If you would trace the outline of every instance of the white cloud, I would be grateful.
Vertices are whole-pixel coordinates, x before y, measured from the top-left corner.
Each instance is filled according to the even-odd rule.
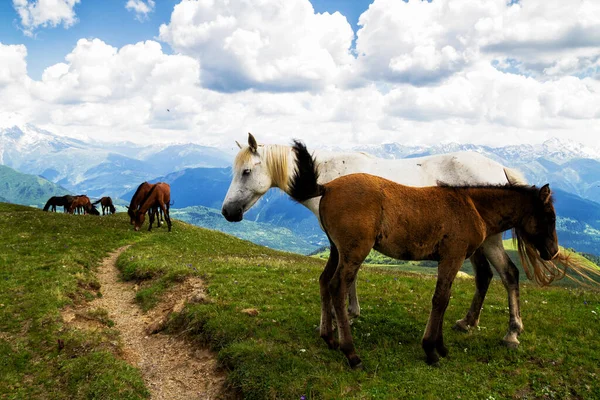
[[[555,136],[595,144],[600,120],[600,80],[589,77],[599,68],[600,51],[596,46],[593,32],[600,27],[591,3],[582,0],[568,8],[556,1],[546,2],[536,15],[535,6],[542,7],[539,0],[522,0],[519,6],[507,7],[505,0],[437,0],[433,2],[378,0],[361,16],[355,58],[349,50],[353,35],[345,18],[339,14],[316,14],[308,0],[263,0],[257,3],[238,0],[181,1],[174,9],[169,24],[161,26],[159,39],[168,43],[177,54],[166,54],[160,43],[151,40],[116,48],[98,39],[81,39],[63,62],[48,67],[37,82],[27,76],[25,46],[0,46],[0,57],[8,62],[0,64],[0,111],[20,110],[34,123],[63,134],[142,142],[191,141],[208,145],[230,145],[251,130],[261,142],[288,143],[292,137],[304,139],[310,146],[367,144],[395,141],[407,144],[427,144],[452,141],[492,144],[536,142]],[[546,28],[526,30],[528,18]],[[585,39],[572,35],[574,31],[590,33]]]
[[[160,40],[167,42],[178,52],[200,59],[206,86],[223,91],[236,91],[254,88],[269,91],[295,91],[320,89],[337,78],[339,71],[353,61],[349,51],[353,37],[353,32],[345,17],[338,13],[330,14],[316,14],[308,0],[271,0],[256,2],[240,0],[201,0],[197,1],[183,1],[174,8],[169,24],[163,24],[160,28]]]
[[[600,119],[600,82],[590,79],[581,79],[567,76],[556,80],[541,82],[531,77],[504,73],[493,68],[487,64],[481,64],[471,70],[457,74],[438,86],[432,87],[415,87],[407,85],[393,89],[386,97],[386,114],[406,119],[424,121],[460,119],[469,124],[485,122],[502,126],[540,130],[564,126],[571,119]]]
[[[151,0],[128,0],[125,6],[127,10],[135,12],[136,17],[139,21],[143,21],[143,20],[148,18],[148,14],[154,11],[155,5],[155,1]]]
[[[20,81],[26,77],[27,77],[27,67],[26,62],[27,50],[24,45],[5,45],[0,42],[0,58],[2,61],[0,64],[0,87],[8,85],[16,81]]]
[[[438,0],[431,2],[419,1],[376,0],[360,17],[357,44],[357,68],[366,80],[374,79],[392,82],[406,82],[416,85],[437,84],[450,76],[483,60],[489,61],[496,60],[501,65],[511,61],[520,72],[547,78],[569,74],[587,74],[598,76],[597,68],[600,55],[600,2],[588,0],[574,2],[538,0],[524,0],[510,5],[506,0]]]
[[[39,27],[55,27],[61,24],[66,28],[68,28],[76,23],[77,19],[74,10],[74,6],[81,0],[13,0],[13,5],[21,20],[21,24],[23,28],[23,32],[28,36],[33,36],[34,30]]]
[[[29,92],[31,81],[27,74],[27,66],[26,62],[27,50],[24,45],[5,45],[0,43],[0,78],[0,115],[2,120],[9,120],[8,116],[16,113],[20,113],[19,120],[29,120],[31,117],[32,106],[33,102]],[[5,126],[5,121],[0,121],[0,126]]]
[[[55,103],[100,102],[128,98],[135,94],[153,95],[157,88],[166,85],[182,87],[193,86],[199,82],[199,66],[197,61],[185,56],[164,54],[159,43],[152,41],[141,42],[118,49],[105,43],[99,39],[80,39],[71,53],[66,56],[66,62],[53,65],[45,70],[40,81],[33,84],[32,92],[42,100]]]

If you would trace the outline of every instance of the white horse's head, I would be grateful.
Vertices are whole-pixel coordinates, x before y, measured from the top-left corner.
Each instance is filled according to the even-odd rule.
[[[233,167],[233,177],[222,206],[222,214],[229,222],[237,222],[243,220],[243,214],[249,209],[272,187],[279,187],[286,192],[289,178],[291,162],[290,147],[275,145],[259,146],[255,138],[249,133],[248,146],[242,146],[238,143],[240,150],[235,159]]]

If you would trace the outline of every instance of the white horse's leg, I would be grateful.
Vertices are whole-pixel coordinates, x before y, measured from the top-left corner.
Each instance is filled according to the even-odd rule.
[[[476,289],[473,297],[471,306],[466,315],[463,319],[456,321],[453,329],[460,331],[467,332],[469,329],[478,325],[482,307],[488,288],[493,276],[493,273],[481,247],[469,258],[474,269],[475,277]]]
[[[518,336],[523,330],[523,325],[520,313],[519,290],[519,271],[515,265],[504,250],[502,242],[502,235],[498,234],[489,238],[483,243],[482,248],[484,254],[498,272],[507,291],[508,295],[509,310],[510,318],[508,331],[503,340],[506,346],[515,348],[519,346]]]
[[[356,278],[348,285],[348,311],[350,318],[356,318],[360,316],[360,306],[358,301],[356,285]]]

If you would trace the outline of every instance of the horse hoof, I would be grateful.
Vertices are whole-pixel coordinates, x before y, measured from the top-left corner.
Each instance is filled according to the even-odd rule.
[[[516,349],[518,348],[520,343],[518,341],[516,342],[513,341],[503,340],[503,345],[508,348],[511,349]]]
[[[444,357],[446,357],[448,355],[448,351],[447,347],[446,347],[442,345],[442,346],[436,348],[437,352],[438,352],[439,356]]]
[[[351,366],[352,371],[353,370],[357,370],[360,371],[364,370],[364,368],[362,362],[359,362],[359,363],[353,366]]]
[[[363,367],[362,362],[358,356],[356,356],[354,357],[349,359],[349,364],[352,370],[363,370]]]
[[[470,325],[466,324],[463,320],[457,320],[455,324],[452,329],[459,332],[468,333],[469,331]]]
[[[505,347],[509,348],[510,349],[514,349],[518,348],[520,343],[515,332],[510,332],[505,335],[505,336],[502,341]]]
[[[427,356],[426,361],[428,365],[435,366],[439,366],[439,356],[435,353],[429,353],[431,354],[427,354]]]

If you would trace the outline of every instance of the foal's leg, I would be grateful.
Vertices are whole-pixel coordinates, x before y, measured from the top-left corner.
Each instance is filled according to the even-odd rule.
[[[321,300],[321,312],[320,335],[325,341],[330,349],[336,349],[338,345],[333,336],[332,316],[332,302],[328,287],[330,281],[339,263],[339,256],[337,248],[334,244],[330,242],[331,245],[330,256],[322,273],[319,280]]]
[[[338,330],[340,349],[347,357],[350,367],[354,369],[358,368],[362,368],[361,360],[356,354],[351,333],[346,301],[348,289],[351,283],[355,281],[359,269],[362,263],[369,253],[374,244],[374,241],[363,241],[354,244],[352,248],[343,250],[339,248],[339,263],[328,285],[329,292],[332,299],[333,307],[335,311]]]
[[[422,346],[426,354],[426,360],[428,364],[433,364],[438,362],[439,358],[438,354],[444,357],[447,355],[448,351],[444,344],[442,328],[444,314],[448,305],[451,292],[451,287],[454,279],[462,264],[462,258],[451,258],[440,261],[438,265],[438,277],[434,294],[432,300],[432,308],[422,340]]]
[[[518,336],[523,330],[523,325],[520,314],[519,293],[519,273],[518,269],[504,250],[501,235],[496,235],[487,239],[482,246],[485,255],[495,268],[499,274],[508,293],[509,311],[510,315],[508,332],[503,339],[504,344],[508,347],[515,348],[519,346]]]
[[[466,315],[463,319],[457,321],[453,328],[459,331],[467,332],[470,327],[474,327],[478,325],[482,306],[488,289],[493,276],[493,273],[481,247],[475,251],[475,252],[470,258],[471,263],[473,266],[475,277],[476,289],[473,297],[471,306]]]

